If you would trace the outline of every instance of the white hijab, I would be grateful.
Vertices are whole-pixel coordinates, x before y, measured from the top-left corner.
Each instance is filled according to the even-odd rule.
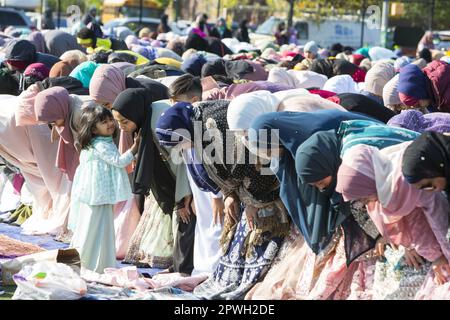
[[[312,88],[317,88],[322,89],[327,80],[327,77],[318,73],[311,71],[286,70],[285,68],[279,67],[274,67],[269,71],[268,80],[270,82],[277,83],[281,83],[297,88],[305,88],[303,89]]]
[[[337,94],[346,93],[360,93],[360,89],[358,85],[353,79],[350,75],[338,75],[328,79],[323,88],[323,90],[333,92]]]
[[[230,102],[227,113],[227,119],[230,130],[247,130],[254,119],[260,115],[267,113],[276,111],[281,101],[269,91],[261,90],[242,94],[235,98]]]
[[[390,106],[397,105],[402,103],[400,99],[398,89],[399,80],[399,76],[397,73],[397,75],[387,82],[383,88],[383,93],[382,93],[384,105],[386,106]]]

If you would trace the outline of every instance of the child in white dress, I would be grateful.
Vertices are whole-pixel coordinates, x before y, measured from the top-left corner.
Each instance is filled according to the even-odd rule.
[[[131,163],[138,150],[140,139],[139,134],[135,139],[134,143],[130,149],[121,155],[113,141],[113,137],[117,131],[117,126],[110,111],[100,106],[83,108],[80,118],[77,142],[78,146],[81,150],[80,163],[76,171],[73,182],[69,224],[74,233],[72,238],[71,247],[78,249],[81,259],[81,267],[103,274],[104,268],[116,267],[115,246],[115,236],[113,214],[113,204],[128,200],[132,195],[128,177],[125,167]]]

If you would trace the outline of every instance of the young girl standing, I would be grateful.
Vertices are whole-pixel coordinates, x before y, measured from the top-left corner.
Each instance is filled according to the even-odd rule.
[[[77,248],[80,254],[82,267],[102,274],[106,267],[116,267],[115,240],[113,217],[113,205],[119,202],[128,200],[132,195],[129,180],[125,169],[133,160],[138,148],[140,140],[139,135],[135,140],[131,148],[121,155],[113,141],[117,129],[116,124],[110,111],[100,106],[83,108],[80,119],[77,143],[81,150],[80,163],[75,174],[72,190],[72,199],[69,226],[74,232],[71,247]]]

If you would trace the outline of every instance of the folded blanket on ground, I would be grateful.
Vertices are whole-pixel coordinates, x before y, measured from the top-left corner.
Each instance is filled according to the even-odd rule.
[[[0,235],[0,258],[6,258],[11,259],[22,256],[39,252],[46,250],[38,246],[13,239],[4,235]]]
[[[82,269],[81,276],[84,280],[91,282],[95,282],[123,288],[135,289],[139,291],[143,291],[165,287],[175,287],[185,291],[192,291],[198,285],[207,279],[207,275],[188,276],[178,273],[163,273],[156,275],[151,279],[144,278],[140,275],[135,266],[118,269],[112,268],[106,268],[103,275],[86,269]]]

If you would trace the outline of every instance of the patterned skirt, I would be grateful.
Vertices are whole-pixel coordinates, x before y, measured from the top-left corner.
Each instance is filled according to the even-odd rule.
[[[232,240],[226,252],[221,258],[218,266],[213,275],[200,285],[194,289],[194,294],[199,297],[206,299],[223,299],[230,300],[243,299],[248,291],[260,280],[265,276],[278,252],[283,240],[283,237],[267,237],[269,240],[256,245],[246,245],[246,239],[250,231],[245,214],[243,214],[237,227]]]
[[[174,243],[172,219],[170,215],[164,214],[151,193],[145,200],[144,211],[137,227],[132,237],[128,251],[123,262],[132,264],[141,267],[147,267],[165,269],[169,267],[173,264],[173,251]]]

